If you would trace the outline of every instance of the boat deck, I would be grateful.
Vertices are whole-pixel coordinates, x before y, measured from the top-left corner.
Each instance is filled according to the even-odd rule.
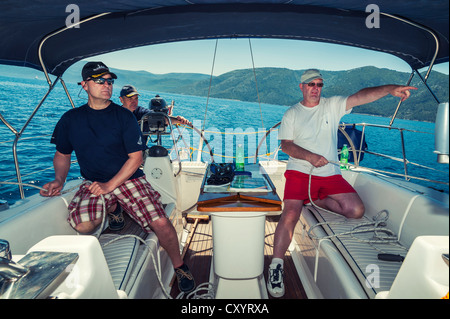
[[[201,221],[198,223],[184,258],[184,261],[189,267],[194,276],[197,285],[208,282],[209,281],[212,258],[213,243],[212,238],[212,224],[210,220],[208,221]],[[285,256],[285,262],[284,266],[285,274],[285,285],[286,293],[281,299],[306,299],[307,297],[299,278],[293,261],[288,250]],[[266,216],[265,231],[264,262],[264,273],[265,281],[267,281],[267,270],[272,258],[274,236],[279,216]],[[102,234],[111,233],[120,235],[129,234],[133,234],[145,239],[146,234],[137,223],[132,220],[127,214],[124,214],[125,222],[125,227],[120,231],[111,231],[107,228]],[[180,292],[175,281],[170,293],[173,298],[176,298]]]
[[[197,285],[209,281],[213,245],[212,240],[212,226],[211,221],[207,222],[199,222],[197,226],[184,259],[185,263],[190,267],[196,281]],[[285,257],[285,283],[286,293],[283,299],[306,299],[307,297],[296,271],[294,263],[288,251]],[[273,248],[273,240],[275,231],[279,216],[266,217],[265,232],[264,263],[264,273],[265,279],[267,282],[267,270],[272,258]],[[171,296],[175,298],[179,294],[179,290],[176,284],[174,284],[171,291]]]
[[[112,231],[108,228],[103,231],[102,234],[107,234],[128,235],[134,235],[139,237],[145,240],[147,236],[147,233],[127,214],[123,212],[123,216],[125,221],[125,225],[123,229],[119,231]]]

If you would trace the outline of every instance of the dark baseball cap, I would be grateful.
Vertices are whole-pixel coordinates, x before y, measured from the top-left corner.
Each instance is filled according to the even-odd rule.
[[[111,75],[113,79],[118,79],[117,78],[116,74],[112,73],[109,69],[104,63],[100,62],[89,62],[84,65],[84,66],[82,70],[82,77],[83,81],[85,81],[89,78],[95,78],[100,77],[106,74],[110,74]]]
[[[123,96],[130,97],[135,95],[139,95],[136,88],[134,86],[130,85],[126,85],[121,89],[120,96],[121,97],[125,97]]]

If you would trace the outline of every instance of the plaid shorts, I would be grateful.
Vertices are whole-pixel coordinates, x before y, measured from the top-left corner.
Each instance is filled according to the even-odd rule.
[[[125,182],[113,191],[102,196],[93,195],[88,188],[90,183],[83,183],[75,195],[68,207],[69,212],[68,221],[72,227],[84,222],[91,221],[102,218],[103,212],[103,203],[106,209],[117,203],[121,206],[126,213],[134,220],[147,232],[151,232],[150,224],[160,218],[167,218],[160,199],[160,195],[157,191],[153,189],[144,176]]]

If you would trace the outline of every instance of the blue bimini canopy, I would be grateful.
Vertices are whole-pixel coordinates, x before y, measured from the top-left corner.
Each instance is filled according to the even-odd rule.
[[[128,48],[168,42],[202,39],[245,37],[295,39],[341,44],[389,53],[404,60],[414,69],[420,69],[434,63],[447,62],[449,47],[449,24],[448,20],[449,4],[447,0],[419,1],[415,0],[395,1],[377,0],[374,11],[365,12],[369,2],[358,0],[340,1],[330,0],[250,1],[233,1],[139,0],[135,1],[115,0],[101,1],[77,0],[75,8],[68,6],[75,1],[49,0],[45,1],[25,0],[2,0],[0,4],[0,63],[32,67],[41,70],[44,64],[48,73],[58,76],[74,63],[84,58]],[[367,23],[372,12],[378,27]],[[69,18],[75,22],[79,16],[80,24],[73,25]]]

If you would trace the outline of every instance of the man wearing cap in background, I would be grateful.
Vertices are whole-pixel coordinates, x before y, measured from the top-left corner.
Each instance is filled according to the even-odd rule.
[[[294,228],[300,216],[303,205],[309,202],[308,192],[311,187],[311,199],[319,206],[350,218],[361,218],[364,214],[364,205],[357,193],[349,183],[342,177],[339,166],[334,165],[328,161],[338,162],[337,141],[337,133],[340,120],[343,115],[350,113],[353,107],[372,102],[390,94],[405,100],[410,96],[409,90],[417,88],[408,86],[392,85],[366,88],[348,97],[337,96],[329,98],[321,98],[321,94],[324,83],[320,70],[310,69],[305,71],[301,77],[300,89],[303,95],[303,100],[287,110],[283,117],[278,136],[283,152],[290,155],[285,174],[286,180],[284,196],[284,208],[275,233],[273,258],[270,266],[267,287],[270,294],[274,297],[280,297],[284,295],[283,270],[283,260],[285,253],[291,242]],[[309,174],[313,174],[309,185]]]
[[[132,112],[139,122],[143,117],[143,116],[152,112],[150,109],[138,106],[139,93],[133,85],[124,85],[121,91],[119,98],[122,104],[122,106],[126,108]],[[171,108],[170,107],[168,115],[170,117],[172,124],[191,125],[191,122],[184,118],[180,116],[174,117],[171,112]],[[147,139],[149,137],[144,135],[144,145],[146,145]],[[148,125],[146,128],[144,125],[144,132],[148,130]]]
[[[69,212],[68,221],[73,228],[80,233],[87,234],[91,233],[101,224],[104,217],[103,205],[105,205],[106,213],[121,214],[121,207],[147,232],[155,231],[161,245],[167,252],[175,269],[181,291],[186,292],[194,289],[195,281],[181,258],[177,236],[172,224],[167,217],[160,201],[160,194],[152,188],[139,168],[142,163],[142,152],[144,146],[140,129],[134,116],[127,110],[111,101],[112,85],[117,77],[101,62],[87,62],[82,70],[82,86],[88,95],[88,103],[68,111],[58,121],[50,141],[57,146],[54,158],[55,180],[44,185],[40,193],[44,196],[58,196],[63,187],[70,167],[71,153],[75,151],[82,175],[85,181],[80,187],[68,207]]]

